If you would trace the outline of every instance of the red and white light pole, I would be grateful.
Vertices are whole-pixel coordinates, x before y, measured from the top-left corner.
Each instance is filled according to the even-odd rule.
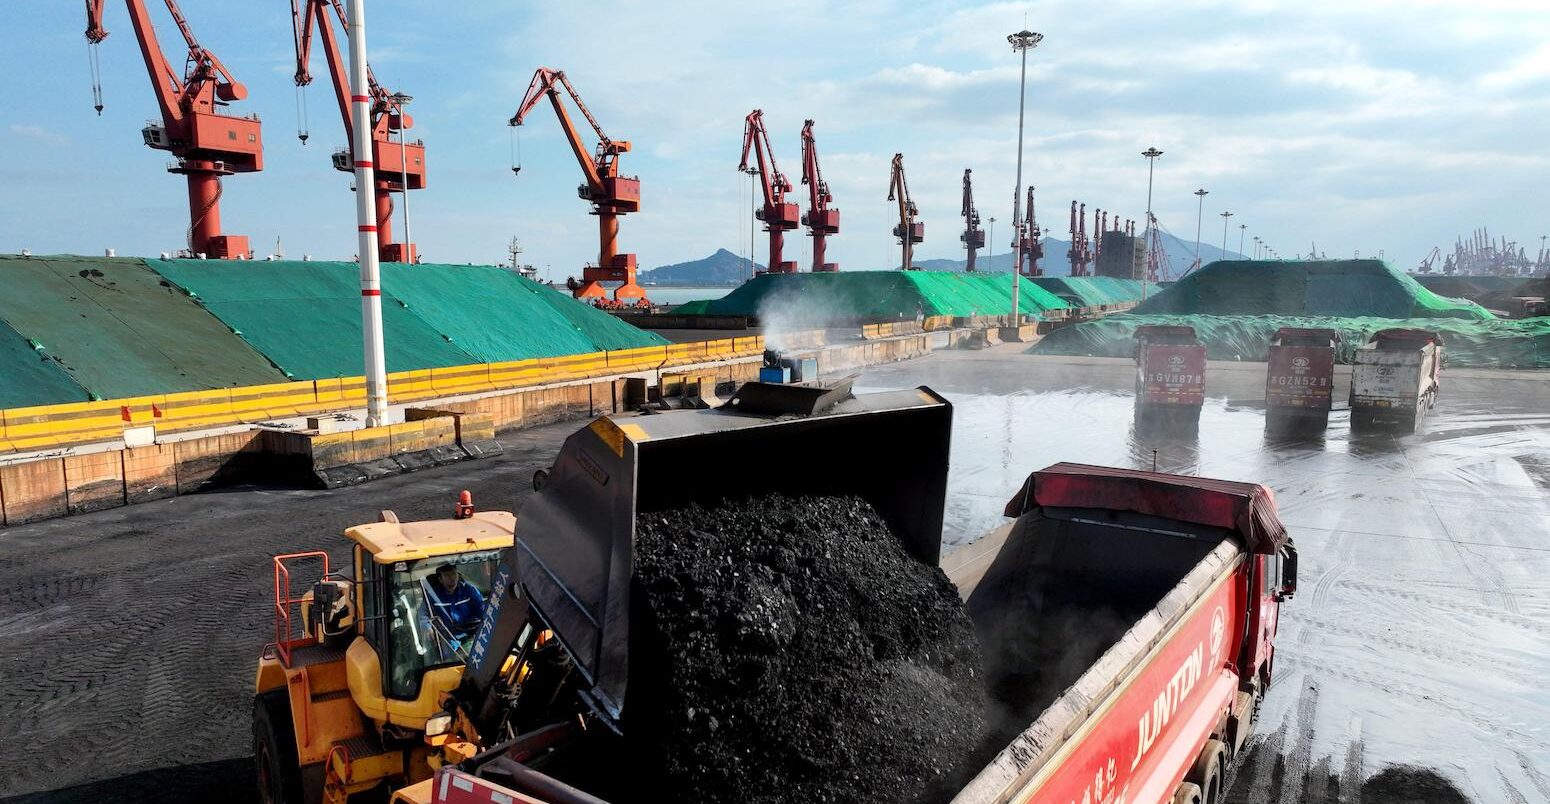
[[[351,0],[348,22],[352,121],[352,152],[355,170],[359,255],[367,412],[366,425],[371,428],[385,424],[388,399],[381,304],[381,290],[375,198],[371,190],[375,185],[370,109],[364,16],[364,0]]]

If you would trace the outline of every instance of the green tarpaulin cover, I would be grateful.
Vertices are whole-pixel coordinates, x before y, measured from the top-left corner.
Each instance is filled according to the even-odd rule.
[[[1142,281],[1113,277],[1037,277],[1030,281],[1077,307],[1089,308],[1139,302],[1143,299],[1143,294],[1154,295],[1162,290],[1154,283],[1144,290]]]
[[[1011,274],[916,271],[869,271],[863,272],[764,274],[742,285],[723,298],[681,305],[673,312],[701,314],[757,316],[763,320],[782,318],[797,326],[824,326],[912,319],[918,315],[962,317],[1008,315],[1011,307]],[[1025,315],[1037,316],[1046,311],[1067,309],[1070,305],[1026,279],[1019,280],[1019,308]]]
[[[666,341],[511,272],[487,266],[383,264],[382,297],[387,367],[389,372],[564,355],[662,344]],[[272,261],[240,265],[193,260],[147,262],[298,380],[359,375],[362,371],[359,275],[356,263]]]
[[[68,373],[47,353],[35,347],[5,322],[0,321],[0,409],[52,404],[89,401],[89,396],[86,390],[75,383]]]
[[[1190,274],[1136,308],[1136,314],[1299,315],[1351,317],[1493,319],[1491,313],[1471,302],[1439,296],[1378,259],[1305,261],[1216,261]]]
[[[114,398],[286,381],[284,375],[258,352],[135,258],[42,257],[0,257],[0,317],[25,338],[34,342],[82,389],[95,398]],[[37,390],[12,395],[35,399],[48,394]],[[78,400],[44,398],[35,405]]]

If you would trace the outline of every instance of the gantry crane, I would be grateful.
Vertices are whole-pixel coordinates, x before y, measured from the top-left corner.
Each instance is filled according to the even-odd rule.
[[[527,114],[547,95],[569,144],[584,174],[584,181],[578,188],[578,196],[592,204],[591,213],[599,217],[599,263],[584,265],[582,280],[572,287],[574,296],[604,307],[647,306],[646,292],[636,283],[636,254],[618,252],[619,216],[640,210],[640,182],[638,177],[618,176],[618,156],[631,150],[630,141],[610,139],[603,131],[562,71],[540,66],[516,112],[508,121],[511,126],[521,126]],[[562,85],[599,139],[595,152],[590,154],[564,108],[559,92]],[[602,282],[619,282],[610,301]]]
[[[375,168],[374,196],[380,260],[388,262],[416,262],[417,254],[412,242],[393,243],[392,218],[394,207],[391,194],[423,189],[426,184],[425,149],[422,141],[405,142],[404,131],[413,127],[413,118],[403,111],[409,96],[391,92],[381,86],[368,68],[369,97],[371,101],[372,151],[371,160]],[[319,35],[348,142],[353,143],[352,92],[340,45],[348,35],[347,15],[340,0],[292,0],[293,30],[296,56],[295,85],[305,87],[313,81],[309,66],[314,32]],[[331,160],[336,170],[352,173],[355,169],[355,156],[346,148],[334,153]],[[303,131],[298,134],[304,144],[308,135]],[[392,139],[393,132],[399,133],[398,142]]]
[[[980,224],[980,216],[974,203],[972,190],[971,169],[965,169],[963,177],[962,214],[965,220],[965,231],[959,236],[967,251],[965,272],[976,272],[977,250],[985,246],[985,233]]]
[[[840,209],[828,207],[832,200],[832,196],[821,172],[815,140],[812,132],[814,121],[810,119],[804,121],[802,133],[803,168],[801,182],[809,187],[809,210],[802,215],[802,223],[809,227],[810,235],[813,239],[812,272],[838,272],[838,263],[825,262],[825,249],[827,236],[838,233],[840,228]]]
[[[901,270],[914,270],[912,259],[914,244],[923,242],[924,223],[916,220],[918,209],[910,197],[905,172],[902,153],[895,153],[892,162],[890,185],[887,201],[898,201],[899,222],[892,230],[902,246]]]
[[[763,206],[755,212],[755,218],[763,222],[769,235],[769,252],[767,267],[769,273],[797,273],[797,262],[783,260],[783,236],[785,232],[798,228],[800,216],[799,205],[785,200],[786,194],[794,188],[777,166],[762,116],[762,109],[753,109],[745,119],[742,155],[738,171],[755,175],[762,191]],[[750,170],[749,159],[751,153],[755,156],[757,167]]]
[[[1043,256],[1043,247],[1034,207],[1034,187],[1030,185],[1026,193],[1026,205],[1024,209],[1024,219],[1019,226],[1014,221],[1014,233],[1011,245],[1015,253],[1019,248],[1023,264],[1016,267],[1023,275],[1032,277],[1042,276],[1042,271],[1038,262]]]
[[[218,108],[246,98],[247,92],[214,54],[199,44],[175,0],[165,2],[187,45],[184,71],[180,76],[161,49],[143,0],[126,0],[125,4],[160,107],[161,123],[147,125],[142,132],[146,146],[170,152],[176,160],[167,171],[186,176],[191,219],[186,236],[189,253],[216,259],[248,259],[252,256],[247,236],[222,234],[220,216],[221,176],[258,171],[262,169],[261,123],[257,117],[223,114]],[[86,0],[88,23],[85,36],[93,48],[110,34],[103,26],[103,0]],[[100,83],[94,74],[94,94],[99,115],[102,109]]]

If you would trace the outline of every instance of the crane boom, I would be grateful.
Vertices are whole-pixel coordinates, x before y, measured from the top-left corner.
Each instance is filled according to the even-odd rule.
[[[771,273],[796,273],[797,262],[783,260],[783,232],[799,228],[799,206],[784,199],[792,186],[777,164],[760,109],[754,109],[745,119],[742,155],[738,170],[745,173],[757,174],[763,193],[763,207],[755,212],[755,217],[764,223],[769,235],[769,256],[766,269]],[[754,155],[757,165],[756,170],[750,170],[749,155]]]
[[[974,203],[971,176],[972,170],[966,168],[963,175],[962,215],[965,220],[965,231],[959,236],[967,251],[965,272],[976,272],[976,262],[977,250],[985,246],[985,232],[980,226],[980,216]]]
[[[408,142],[403,132],[413,127],[413,118],[403,111],[409,97],[388,90],[380,85],[368,66],[367,93],[371,103],[372,149],[371,161],[375,169],[374,193],[380,260],[390,262],[415,262],[418,254],[412,242],[394,242],[392,227],[393,194],[426,187],[425,149],[423,141]],[[323,51],[347,141],[353,144],[354,136],[351,108],[352,90],[343,56],[348,29],[347,14],[340,0],[291,0],[296,63],[293,79],[298,88],[308,86],[313,82],[310,64],[315,32]],[[332,154],[332,163],[336,170],[353,173],[358,156],[346,147]],[[393,132],[400,134],[397,142],[393,140]]]
[[[801,222],[809,227],[813,243],[812,272],[838,272],[838,263],[825,262],[826,236],[839,233],[840,210],[828,207],[833,198],[828,186],[822,175],[813,131],[814,121],[809,119],[804,122],[801,136],[803,159],[802,184],[809,186],[809,210],[803,214]]]
[[[161,123],[146,126],[141,133],[148,147],[171,152],[177,160],[167,171],[186,176],[191,220],[187,232],[188,252],[216,259],[246,259],[251,257],[247,236],[221,234],[219,201],[222,194],[221,177],[235,173],[256,172],[262,169],[261,125],[257,117],[224,114],[218,107],[247,98],[247,90],[214,54],[200,44],[175,0],[165,0],[166,8],[179,29],[187,49],[184,70],[180,75],[162,50],[144,0],[124,0],[161,114]],[[84,37],[94,47],[110,35],[104,25],[104,0],[86,0],[87,24]],[[93,86],[100,114],[100,86]]]
[[[592,204],[591,213],[599,217],[599,262],[584,266],[581,282],[571,281],[574,296],[602,307],[649,306],[645,292],[636,282],[636,254],[618,252],[619,217],[640,210],[640,182],[638,177],[619,176],[618,156],[631,150],[631,142],[609,138],[562,71],[539,66],[516,112],[508,121],[508,126],[521,126],[530,112],[544,96],[548,96],[562,130],[583,172],[584,181],[578,188],[578,196]],[[558,92],[562,86],[592,127],[599,140],[597,147],[590,153],[566,110]],[[610,301],[604,282],[619,282]]]
[[[901,270],[914,270],[912,259],[913,255],[913,244],[923,242],[924,223],[914,219],[918,214],[918,209],[910,197],[905,172],[902,153],[895,153],[892,162],[890,185],[887,201],[898,201],[899,222],[894,228],[893,232],[901,244]]]

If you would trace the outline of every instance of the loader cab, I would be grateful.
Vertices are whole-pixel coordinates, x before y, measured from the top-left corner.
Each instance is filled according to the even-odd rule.
[[[345,535],[353,541],[358,636],[350,650],[352,693],[359,687],[364,699],[384,698],[384,702],[425,700],[427,678],[437,695],[457,685],[477,620],[455,621],[448,616],[450,602],[459,602],[458,612],[476,611],[481,615],[503,552],[513,544],[514,515],[507,512],[481,512],[462,519],[404,523],[386,511],[382,521],[349,529]],[[459,579],[456,589],[447,590],[439,576],[446,566],[455,570]]]

